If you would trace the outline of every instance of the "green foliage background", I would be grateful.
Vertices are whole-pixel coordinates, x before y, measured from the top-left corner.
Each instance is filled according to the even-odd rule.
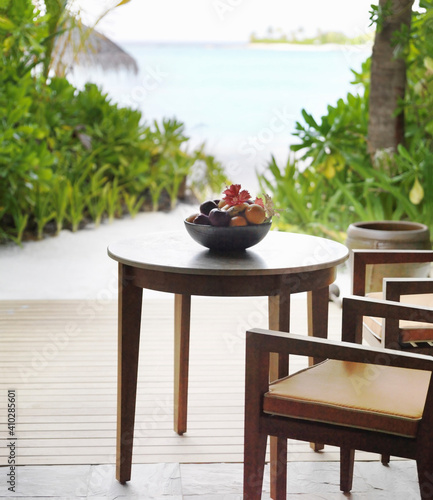
[[[201,148],[189,153],[183,123],[168,119],[148,125],[138,111],[117,106],[97,86],[89,84],[80,92],[64,78],[48,77],[54,39],[63,23],[61,14],[65,14],[66,0],[46,0],[47,15],[36,12],[31,0],[0,0],[0,241],[20,241],[29,237],[42,238],[46,231],[57,232],[64,228],[75,230],[91,220],[96,223],[128,213],[134,215],[145,207],[159,208],[163,197],[174,206],[185,179],[199,162],[206,173],[195,193],[219,192],[227,181],[221,165]],[[407,89],[405,101],[399,104],[405,111],[406,128],[405,144],[400,146],[396,154],[384,151],[371,159],[367,149],[370,60],[365,61],[360,72],[354,72],[354,84],[363,88],[359,94],[351,93],[327,108],[327,113],[317,121],[306,109],[302,111],[303,121],[297,123],[294,133],[298,140],[285,164],[280,165],[272,158],[265,173],[259,179],[263,191],[271,194],[275,204],[283,210],[278,224],[281,229],[329,236],[343,241],[348,224],[360,220],[410,220],[424,223],[433,228],[433,0],[421,0],[419,12],[414,12],[411,32],[395,36],[395,52],[407,61]],[[372,19],[380,27],[380,12],[373,8]]]
[[[226,181],[221,165],[201,147],[189,153],[183,123],[168,118],[159,123],[146,124],[140,112],[116,105],[94,84],[88,84],[80,92],[64,78],[48,77],[47,70],[52,52],[53,38],[56,34],[55,26],[59,19],[60,0],[46,2],[47,13],[44,17],[36,11],[30,0],[0,0],[0,241],[14,241],[19,244],[24,238],[33,237],[41,238],[47,230],[58,232],[64,227],[76,230],[89,221],[100,223],[103,218],[113,219],[127,213],[134,215],[146,205],[158,210],[163,196],[174,206],[185,179],[197,161],[205,168],[204,180],[195,192],[219,191]]]
[[[404,109],[406,122],[405,145],[401,145],[395,155],[383,150],[372,159],[367,150],[368,116],[368,106],[370,79],[370,57],[363,65],[359,73],[353,71],[355,85],[361,86],[362,90],[359,94],[349,93],[334,105],[327,108],[327,112],[318,122],[306,110],[302,110],[303,122],[297,122],[294,134],[298,140],[291,148],[292,152],[285,165],[280,165],[272,158],[264,175],[259,177],[262,189],[271,193],[275,203],[281,210],[279,225],[281,229],[328,236],[343,241],[347,227],[355,221],[386,220],[409,220],[424,223],[433,231],[433,4],[431,0],[420,2],[420,12],[413,12],[411,33],[403,33],[395,37],[395,53],[407,58],[407,85],[406,100],[399,105]],[[378,12],[373,9],[372,16],[375,22],[379,22]]]

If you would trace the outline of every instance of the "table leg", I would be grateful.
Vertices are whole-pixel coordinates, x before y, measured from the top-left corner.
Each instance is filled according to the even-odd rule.
[[[323,338],[327,338],[328,330],[329,295],[329,287],[324,287],[324,288],[307,292],[308,322],[308,335]],[[310,447],[317,452],[325,448],[322,443],[310,443]],[[323,360],[318,358],[311,359],[310,357],[309,362],[310,366],[315,363],[321,362]]]
[[[282,473],[282,467],[287,467],[287,439],[270,436],[270,484],[271,490],[270,494],[271,498],[276,498],[276,491],[286,491],[286,474]],[[269,308],[269,329],[273,330],[289,332],[290,324],[290,294],[286,293],[275,296],[269,296],[268,300]],[[280,356],[275,353],[270,353],[270,368],[269,379],[272,381],[287,375],[289,368],[287,356]]]
[[[289,332],[290,324],[290,294],[285,294],[283,295],[269,296],[268,299],[269,317],[268,322],[270,330]],[[288,374],[288,358],[276,355],[275,353],[271,353],[270,362],[270,381],[273,381]]]
[[[190,327],[191,295],[175,294],[175,325],[174,330],[175,334],[174,349],[174,431],[181,435],[186,432],[187,428],[188,383],[189,357]]]
[[[116,479],[123,484],[131,479],[131,471],[136,399],[141,316],[142,304],[142,289],[133,285],[128,276],[128,266],[119,265],[118,327],[118,365],[117,428],[116,471]]]
[[[325,287],[318,290],[314,290],[307,293],[308,321],[308,335],[311,336],[323,338],[327,338],[328,332],[329,301],[329,287]],[[314,358],[314,360],[310,359],[309,364],[317,363],[322,361],[322,358]]]

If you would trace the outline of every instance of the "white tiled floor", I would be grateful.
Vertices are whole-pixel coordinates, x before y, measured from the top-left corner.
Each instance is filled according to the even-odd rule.
[[[242,500],[242,464],[188,464],[166,463],[156,464],[133,465],[132,480],[123,486],[115,480],[114,465],[48,466],[25,466],[17,468],[15,493],[8,491],[7,474],[10,470],[6,467],[0,468],[0,498],[14,498],[38,500],[45,499],[72,499],[76,498],[98,500],[106,499],[213,500]],[[335,462],[296,462],[288,464],[288,498],[308,500],[334,500],[349,498],[356,500],[415,500],[420,499],[417,480],[415,463],[411,461],[391,461],[390,467],[384,467],[378,462],[357,462],[355,466],[353,490],[349,496],[339,492],[339,464]],[[264,486],[263,499],[269,499],[269,472],[266,468]]]

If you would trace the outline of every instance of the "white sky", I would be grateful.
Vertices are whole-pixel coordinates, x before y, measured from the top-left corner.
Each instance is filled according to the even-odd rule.
[[[247,42],[252,31],[259,35],[264,35],[270,26],[275,30],[279,29],[288,34],[303,30],[303,36],[316,34],[318,30],[325,31],[339,31],[352,36],[368,32],[370,4],[378,4],[377,0],[185,0],[131,0],[130,2],[117,8],[101,21],[98,29],[115,41],[203,41],[215,42],[234,41]],[[81,7],[84,20],[86,13],[94,20],[110,5],[118,4],[120,0],[76,0],[75,4]]]

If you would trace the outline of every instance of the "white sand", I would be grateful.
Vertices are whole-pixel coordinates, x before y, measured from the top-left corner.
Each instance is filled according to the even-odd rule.
[[[0,246],[0,300],[43,299],[115,299],[117,295],[117,263],[107,256],[107,246],[115,241],[160,231],[177,229],[183,227],[183,219],[198,208],[180,203],[176,209],[168,213],[160,212],[147,212],[138,214],[134,219],[126,218],[103,224],[97,228],[91,226],[73,233],[65,229],[57,237],[48,237],[41,241],[25,242],[22,247],[10,244]],[[157,294],[163,296],[168,294]]]

